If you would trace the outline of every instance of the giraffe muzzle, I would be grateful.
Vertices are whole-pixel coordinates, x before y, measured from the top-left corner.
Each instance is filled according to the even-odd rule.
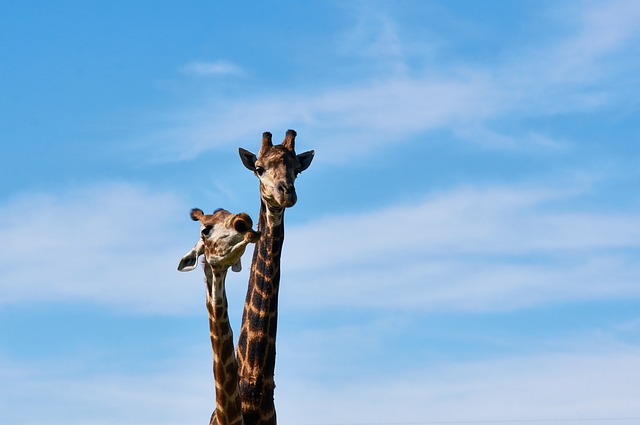
[[[286,208],[291,207],[295,205],[297,201],[297,195],[293,184],[280,183],[277,185],[277,189],[282,198],[282,206]]]

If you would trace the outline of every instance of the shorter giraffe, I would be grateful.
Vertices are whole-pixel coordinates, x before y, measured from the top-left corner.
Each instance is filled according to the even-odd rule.
[[[178,266],[178,271],[189,271],[195,269],[198,257],[204,253],[203,267],[205,274],[207,290],[207,305],[214,362],[213,368],[216,391],[216,407],[210,419],[210,425],[243,425],[243,420],[239,388],[238,365],[234,349],[233,336],[228,317],[228,306],[225,288],[225,278],[230,266],[235,272],[241,269],[240,259],[248,243],[254,243],[260,238],[260,233],[252,230],[253,222],[246,213],[234,214],[222,209],[216,210],[213,214],[205,215],[202,210],[195,208],[189,213],[193,221],[200,221],[200,238],[192,250],[182,258]]]

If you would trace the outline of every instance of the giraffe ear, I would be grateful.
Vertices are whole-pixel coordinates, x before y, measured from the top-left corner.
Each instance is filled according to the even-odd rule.
[[[239,154],[243,164],[248,169],[255,172],[256,170],[255,163],[257,159],[256,155],[242,148],[239,148]]]
[[[315,152],[312,150],[305,152],[297,155],[297,158],[300,165],[299,172],[301,172],[307,169],[310,165],[314,157]]]
[[[240,272],[242,270],[241,259],[239,259],[232,267],[232,271],[235,272]]]
[[[197,261],[199,256],[203,254],[204,250],[204,243],[200,239],[193,249],[182,258],[177,268],[178,271],[185,272],[194,270],[197,266]]]

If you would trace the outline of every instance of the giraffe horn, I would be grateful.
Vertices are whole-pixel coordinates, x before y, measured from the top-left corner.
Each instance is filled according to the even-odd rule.
[[[262,136],[262,141],[261,148],[259,152],[259,156],[261,157],[273,146],[272,139],[272,134],[269,132],[264,132]]]
[[[284,141],[283,140],[282,145],[288,149],[293,152],[295,149],[295,139],[297,135],[296,131],[291,129],[287,131]]]
[[[193,208],[190,213],[190,217],[193,221],[197,221],[201,219],[204,215],[204,213],[201,209],[197,208]]]

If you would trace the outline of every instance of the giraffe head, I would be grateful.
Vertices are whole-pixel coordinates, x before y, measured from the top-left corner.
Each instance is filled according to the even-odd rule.
[[[201,209],[193,208],[190,214],[191,220],[200,221],[200,238],[192,250],[183,257],[178,266],[178,271],[189,271],[195,269],[197,265],[197,260],[200,255],[204,254],[206,262],[213,267],[226,270],[229,266],[234,271],[241,271],[240,259],[248,243],[256,243],[261,234],[252,229],[253,223],[250,217],[245,213],[233,214],[226,210],[219,209],[210,214],[205,215]]]
[[[260,193],[261,199],[271,212],[277,211],[281,212],[285,208],[295,205],[297,198],[294,183],[298,174],[307,169],[311,163],[314,156],[314,151],[309,151],[296,155],[295,150],[295,142],[296,132],[288,129],[284,141],[279,145],[273,145],[271,133],[267,132],[263,133],[261,146],[258,156],[244,149],[239,149],[240,156],[245,167],[254,172],[260,181]]]

